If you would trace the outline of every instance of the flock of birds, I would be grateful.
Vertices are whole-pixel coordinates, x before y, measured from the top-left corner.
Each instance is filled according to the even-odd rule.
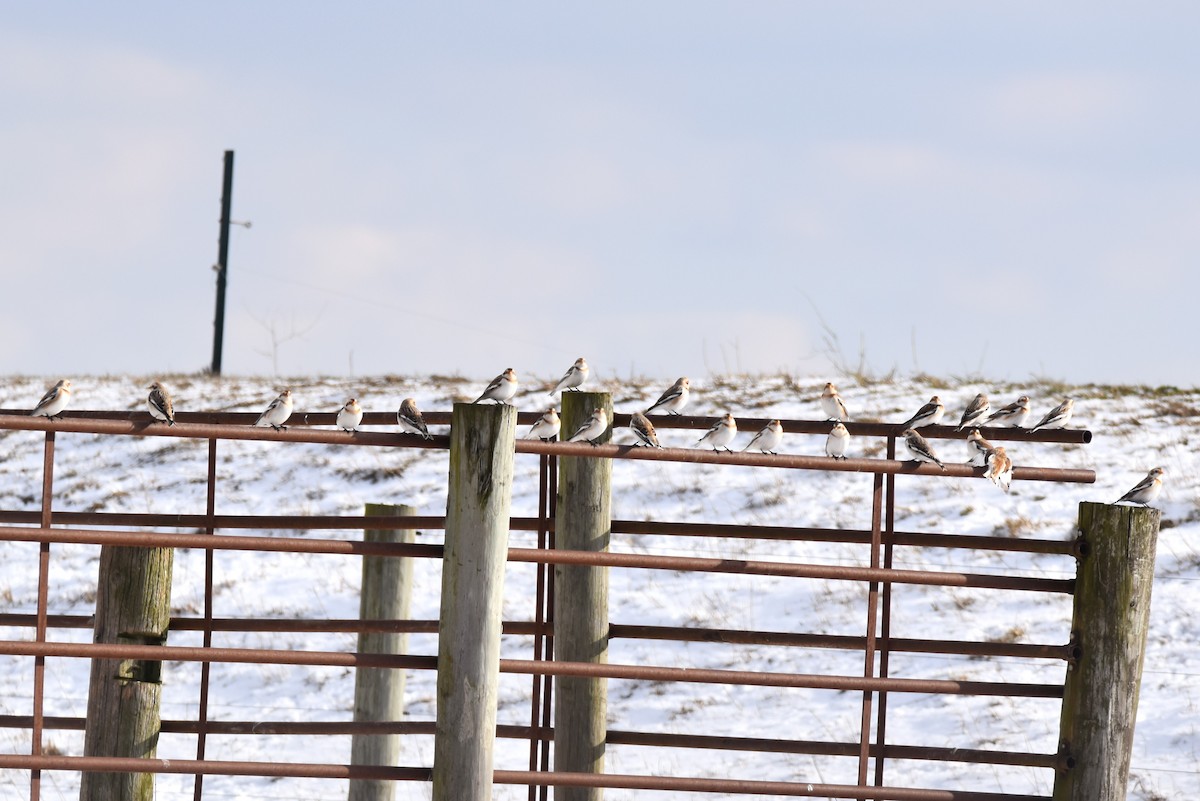
[[[968,404],[955,430],[967,430],[968,464],[986,468],[984,475],[1007,493],[1012,479],[1013,463],[1003,446],[994,446],[981,435],[981,426],[1024,428],[1032,412],[1029,396],[1022,395],[1014,402],[993,410],[987,395],[980,393]],[[690,380],[682,376],[645,410],[632,413],[629,425],[638,446],[661,447],[654,425],[646,415],[657,413],[679,415],[690,400]],[[941,423],[946,408],[936,394],[898,427],[910,455],[915,461],[935,464],[944,470],[945,464],[917,429]],[[850,436],[844,423],[852,419],[835,385],[826,382],[819,401],[832,426],[825,444],[826,457],[845,460]],[[1165,469],[1156,466],[1145,478],[1115,502],[1149,506],[1161,492]],[[30,414],[55,419],[64,411],[71,397],[71,381],[63,378],[47,391]],[[254,426],[282,429],[294,410],[291,389],[284,389],[255,420]],[[510,367],[490,382],[474,403],[486,401],[507,404],[518,392],[518,378]],[[739,431],[734,416],[725,412],[696,444],[727,450]],[[152,383],[147,400],[148,411],[155,420],[175,425],[174,406],[170,392],[159,382]],[[610,427],[607,412],[599,407],[566,441],[596,444]],[[413,398],[406,398],[396,414],[400,430],[430,439],[428,428]],[[774,455],[783,438],[781,420],[772,420],[743,447]],[[551,397],[563,391],[577,391],[586,381],[591,370],[583,357],[578,358],[551,390]],[[559,437],[562,423],[553,405],[534,424],[524,438],[550,441]],[[1073,415],[1074,400],[1068,397],[1042,417],[1029,431],[1064,428]],[[346,431],[356,431],[363,418],[363,409],[355,398],[350,398],[337,412],[336,425]]]

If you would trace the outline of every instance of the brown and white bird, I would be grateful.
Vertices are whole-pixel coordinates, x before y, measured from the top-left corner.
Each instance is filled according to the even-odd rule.
[[[944,415],[944,406],[939,397],[935,395],[911,417],[899,426],[903,429],[914,429],[925,426],[938,424]]]
[[[1155,467],[1141,481],[1122,496],[1114,503],[1131,503],[1146,506],[1156,500],[1162,488],[1165,469],[1161,467]]]
[[[966,440],[969,457],[967,464],[981,467],[986,465],[986,459],[987,455],[994,447],[989,441],[984,438],[978,428],[973,428]]]
[[[432,438],[421,413],[416,404],[414,399],[410,397],[403,400],[397,412],[397,422],[402,432],[416,434],[427,440]]]
[[[358,402],[355,398],[349,398],[337,413],[336,420],[337,427],[345,431],[351,432],[356,431],[363,418],[363,410]]]
[[[1021,395],[1018,400],[991,413],[984,421],[984,425],[995,426],[1006,426],[1018,428],[1023,427],[1031,412],[1030,399],[1025,395]]]
[[[580,356],[566,372],[552,390],[548,394],[553,395],[563,390],[573,390],[578,391],[578,387],[582,385],[587,379],[590,373],[590,369],[585,359]]]
[[[57,419],[68,403],[71,397],[71,381],[67,379],[61,379],[45,393],[31,412],[31,416],[42,416],[52,419]]]
[[[531,427],[524,438],[529,439],[539,439],[543,441],[553,441],[559,434],[561,427],[561,420],[555,408],[550,406]]]
[[[937,464],[943,471],[946,467],[938,458],[927,440],[913,428],[907,428],[902,433],[907,449],[916,461]]]
[[[985,460],[986,471],[985,476],[1004,491],[1009,493],[1013,470],[1013,464],[1011,458],[1007,455],[1006,450],[1003,446],[998,446],[991,449],[988,453]]]
[[[155,419],[166,423],[170,426],[175,425],[173,405],[173,400],[168,390],[158,381],[149,386],[149,394],[147,398],[147,404],[150,415]]]
[[[844,459],[850,438],[848,431],[843,423],[837,422],[832,428],[826,440],[825,449],[826,456],[836,459]]]
[[[608,429],[609,423],[606,411],[602,407],[594,410],[590,418],[580,425],[568,440],[570,442],[586,441],[593,446],[600,444],[596,441],[601,438]]]
[[[253,426],[260,427],[270,426],[276,430],[286,429],[285,423],[292,413],[293,401],[290,389],[285,389],[278,397],[273,400],[255,422]]]
[[[766,454],[775,454],[782,440],[783,430],[780,420],[772,420],[761,429],[752,439],[743,451],[755,448]]]
[[[961,431],[967,428],[978,425],[980,420],[990,411],[990,402],[986,394],[981,393],[976,395],[967,407],[956,430]]]
[[[728,445],[737,435],[737,426],[735,418],[730,413],[726,413],[698,440],[697,444],[708,444],[715,450],[723,449],[729,450]]]
[[[649,420],[643,413],[635,411],[631,416],[629,427],[637,438],[639,445],[641,445],[658,448],[662,447],[659,442],[655,428]]]
[[[688,402],[690,393],[690,380],[686,377],[681,377],[662,394],[657,401],[646,410],[645,415],[660,411],[664,413],[679,415]]]
[[[823,412],[828,420],[834,420],[845,422],[851,420],[848,411],[835,385],[831,382],[826,382],[820,400]]]
[[[478,403],[485,400],[491,400],[504,405],[516,394],[518,387],[518,380],[513,368],[507,368],[504,372],[494,378],[479,397],[472,403]]]
[[[1059,429],[1064,428],[1073,414],[1074,398],[1066,398],[1046,415],[1035,425],[1029,430],[1034,431],[1041,429]]]

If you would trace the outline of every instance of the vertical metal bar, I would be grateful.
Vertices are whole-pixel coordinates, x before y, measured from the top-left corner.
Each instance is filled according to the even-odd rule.
[[[552,568],[546,570],[546,593],[544,613],[549,632],[546,638],[546,660],[554,660],[553,618],[555,573]],[[550,518],[556,520],[557,516],[557,494],[558,474],[557,457],[550,456],[548,462],[548,497]],[[547,731],[551,725],[551,716],[553,712],[553,676],[546,676],[544,683],[542,706],[542,728]],[[540,770],[548,773],[551,768],[550,754],[551,738],[544,738],[541,743]],[[540,788],[540,801],[548,801],[550,788],[547,784]],[[551,530],[548,534],[548,547],[553,550],[556,546],[556,534]]]
[[[540,724],[541,710],[541,690],[542,676],[535,672],[532,677],[531,729],[529,769],[532,773],[538,769],[537,761],[540,750],[542,728]],[[545,618],[545,582],[547,570],[547,563],[538,563],[537,568],[536,581],[535,617],[536,627],[534,637],[534,660],[543,660],[544,634],[542,628]],[[538,549],[545,549],[547,540],[549,506],[548,499],[548,469],[549,456],[544,454],[539,457],[538,539],[537,544]],[[528,801],[536,801],[537,786],[531,783],[528,787]]]
[[[224,154],[223,183],[219,237],[218,263],[214,266],[217,272],[217,292],[214,325],[214,340],[211,373],[220,376],[222,367],[223,334],[225,311],[225,303],[229,239],[234,151],[228,149]]]
[[[868,615],[866,629],[866,641],[864,659],[864,677],[870,678],[874,677],[877,615],[879,603],[879,582],[873,581],[869,582],[868,600]],[[882,533],[882,518],[884,474],[876,473],[873,478],[872,523],[872,537],[870,551],[870,567],[879,568]],[[859,786],[867,786],[869,761],[871,748],[870,742],[872,709],[872,692],[868,690],[863,692],[862,719],[861,717],[858,780]]]
[[[206,661],[201,663],[197,742],[197,760],[204,760],[206,748],[208,701],[211,663]],[[203,647],[208,649],[212,644],[214,550],[206,549],[205,555]],[[213,519],[215,512],[217,455],[217,438],[209,439],[207,481],[207,493],[206,510],[207,520],[206,533],[210,535],[216,534]],[[194,783],[194,801],[200,801],[202,797],[203,773],[196,773]]]
[[[892,601],[892,582],[884,582],[882,592],[882,610],[879,643],[880,663],[879,676],[887,679],[889,673],[890,614]],[[889,474],[886,478],[885,487],[884,566],[887,570],[893,567],[895,494],[895,474]],[[876,728],[876,751],[874,782],[875,786],[883,786],[886,738],[887,691],[880,691],[878,700]],[[887,438],[887,458],[891,460],[895,459],[896,443],[894,435]]]
[[[31,740],[31,755],[40,756],[43,752],[45,666],[44,655],[34,657],[33,718]],[[50,542],[41,542],[39,549],[39,574],[37,600],[36,643],[46,642],[48,623],[48,578],[50,551]],[[41,528],[50,528],[52,521],[53,474],[55,442],[55,432],[49,429],[46,433],[44,453],[41,522]],[[41,769],[31,769],[30,801],[40,801]]]

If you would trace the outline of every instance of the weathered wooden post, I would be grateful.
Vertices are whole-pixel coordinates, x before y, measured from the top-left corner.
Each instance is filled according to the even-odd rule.
[[[1072,627],[1078,657],[1067,673],[1061,716],[1061,747],[1069,767],[1056,773],[1053,801],[1120,801],[1126,797],[1132,745],[1147,634],[1160,512],[1154,509],[1086,502],[1080,504],[1079,523],[1081,535]]]
[[[165,643],[169,626],[173,549],[105,546],[101,548],[94,631],[95,643],[147,645]],[[155,758],[160,727],[161,661],[125,659],[93,659],[91,670],[84,749],[84,756]],[[79,797],[83,801],[152,801],[154,794],[154,773],[83,773]]]
[[[413,559],[406,557],[363,556],[360,602],[360,620],[407,620],[410,615],[413,580]],[[399,721],[403,714],[403,702],[406,674],[403,669],[359,668],[355,676],[354,722],[380,722]],[[351,748],[351,764],[356,765],[396,766],[399,759],[401,740],[400,734],[353,734]],[[380,632],[363,632],[358,637],[358,652],[363,653],[403,654],[407,649],[407,634]],[[351,780],[349,787],[348,801],[392,801],[395,795],[395,782],[374,780]],[[409,529],[365,530],[365,542],[413,543],[416,533]],[[417,510],[407,505],[366,504],[365,516],[413,516]]]
[[[607,662],[609,568],[584,566],[556,565],[554,615],[555,659],[561,661],[601,663]],[[611,532],[611,459],[563,456],[559,460],[559,494],[556,518],[556,547],[567,550],[608,551]],[[556,680],[554,731],[554,768],[561,772],[603,773],[606,741],[607,683],[603,678],[561,677]],[[603,408],[611,421],[613,410],[609,393],[563,392],[562,429],[567,437],[588,419],[596,408]],[[555,787],[555,801],[599,801],[604,794],[601,788]],[[599,441],[608,442],[611,438],[611,428]]]
[[[456,404],[452,413],[449,474],[438,649],[437,712],[432,782],[434,801],[491,801],[493,782],[493,746],[496,726],[503,581],[507,552],[517,414],[515,408],[501,404]]]

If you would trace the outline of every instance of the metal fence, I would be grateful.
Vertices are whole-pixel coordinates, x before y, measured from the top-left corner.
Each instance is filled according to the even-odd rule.
[[[536,547],[509,549],[508,560],[536,565],[536,590],[526,619],[505,621],[504,632],[533,638],[529,659],[502,659],[500,671],[530,677],[528,726],[500,725],[497,736],[528,741],[528,771],[496,770],[496,783],[527,786],[529,799],[548,798],[551,786],[586,786],[688,792],[934,801],[939,799],[1014,800],[1036,796],[893,787],[885,782],[890,760],[924,760],[1062,769],[1065,757],[1059,754],[893,744],[887,738],[888,704],[896,693],[1061,699],[1063,685],[894,677],[888,663],[896,654],[947,654],[970,658],[1016,657],[1065,665],[1074,657],[1068,631],[1056,644],[892,637],[894,588],[907,584],[1063,595],[1073,592],[1073,579],[894,568],[894,556],[903,547],[992,550],[1062,557],[1072,554],[1073,541],[895,530],[895,475],[915,474],[934,479],[980,476],[983,469],[949,464],[945,469],[896,460],[897,428],[888,424],[849,423],[853,436],[881,438],[886,458],[852,459],[631,447],[517,440],[516,451],[539,459],[538,514],[511,520],[511,530],[536,532]],[[347,735],[357,733],[434,734],[434,720],[409,720],[386,723],[208,720],[209,667],[213,662],[395,668],[436,672],[435,656],[213,647],[214,632],[437,632],[437,620],[268,619],[216,618],[213,611],[213,558],[225,550],[440,559],[443,547],[436,544],[388,544],[310,536],[245,536],[235,530],[439,529],[444,517],[216,515],[218,444],[225,439],[385,448],[448,448],[449,438],[331,430],[333,414],[297,415],[287,431],[251,427],[255,415],[232,413],[179,413],[177,426],[154,425],[145,414],[79,411],[55,421],[0,410],[0,429],[45,431],[41,509],[0,511],[0,539],[40,543],[37,614],[0,614],[0,626],[33,628],[33,639],[0,640],[0,653],[34,658],[32,714],[0,717],[0,727],[28,729],[33,741],[29,754],[0,754],[0,768],[30,771],[29,799],[39,801],[42,771],[130,771],[194,775],[194,798],[203,799],[205,775],[222,775],[430,781],[430,766],[392,767],[287,762],[285,753],[269,763],[206,760],[207,735]],[[871,527],[857,530],[615,519],[612,534],[644,534],[861,544],[866,558],[856,566],[646,553],[584,552],[554,549],[557,460],[561,456],[701,463],[725,466],[860,472],[872,476]],[[635,620],[613,620],[610,638],[778,646],[793,654],[808,649],[837,649],[862,656],[861,674],[815,675],[783,669],[774,672],[682,668],[669,665],[555,662],[552,615],[555,564],[846,581],[866,586],[863,636],[641,625]],[[677,776],[551,773],[551,710],[556,676],[836,690],[861,698],[861,723],[856,741],[834,742],[706,734],[673,734],[611,728],[607,744],[841,757],[857,762],[857,784],[832,785],[732,776],[719,779]],[[48,604],[51,548],[60,543],[192,548],[207,555],[203,615],[172,617],[170,630],[203,632],[201,647],[102,644],[55,641],[51,631],[92,626],[87,616],[55,614]],[[45,753],[44,731],[85,728],[85,720],[44,714],[45,659],[119,658],[202,663],[195,719],[163,719],[161,731],[196,735],[195,760],[140,760]],[[207,510],[201,514],[131,514],[53,510],[56,435],[75,433],[123,437],[185,437],[208,442]],[[989,439],[1086,444],[1090,432],[984,429]],[[1015,480],[1086,483],[1096,480],[1091,470],[1016,467]],[[707,428],[712,420],[701,417],[655,418],[659,428]],[[785,432],[824,434],[830,425],[821,421],[782,420]],[[392,415],[367,414],[363,427],[395,425]],[[934,426],[924,432],[931,437],[956,437],[952,427]],[[430,425],[449,424],[450,412],[425,414]],[[768,421],[740,417],[739,426],[747,431]],[[537,414],[522,413],[520,424],[532,424]],[[628,424],[628,415],[616,415],[614,427]]]

